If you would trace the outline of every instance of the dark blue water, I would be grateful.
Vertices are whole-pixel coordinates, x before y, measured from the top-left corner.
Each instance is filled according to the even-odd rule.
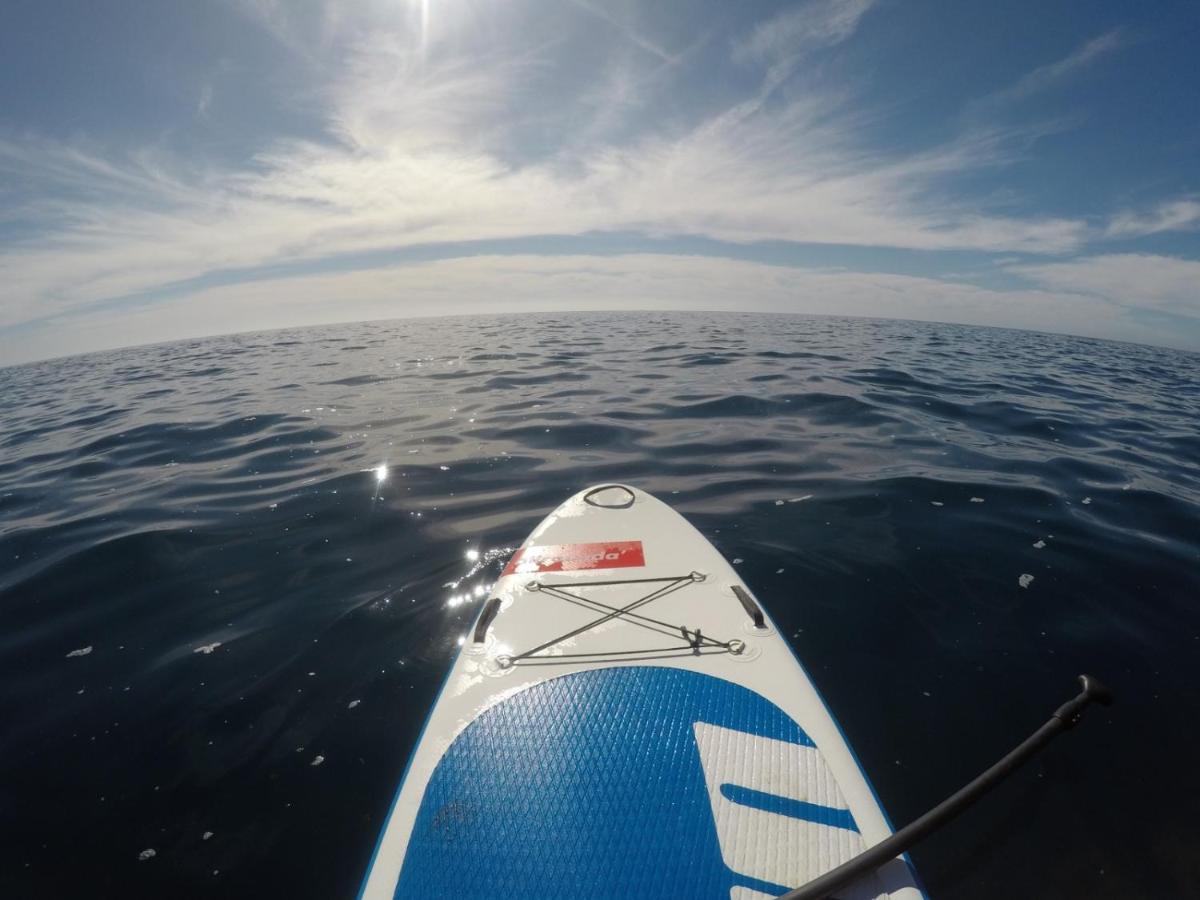
[[[737,315],[583,314],[375,323],[194,341],[0,369],[0,897],[353,897],[419,727],[479,600],[450,603],[496,575],[506,555],[547,511],[582,485],[631,481],[676,505],[737,565],[790,638],[843,726],[894,821],[906,822],[989,764],[1075,692],[1074,675],[1087,670],[1110,682],[1119,704],[1095,712],[1002,789],[913,854],[935,898],[1200,896],[1197,741],[1200,730],[1200,357],[1152,348],[1017,332],[915,323]]]

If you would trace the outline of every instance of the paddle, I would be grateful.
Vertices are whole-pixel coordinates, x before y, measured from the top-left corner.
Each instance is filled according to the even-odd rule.
[[[1046,746],[1057,734],[1075,727],[1088,705],[1095,701],[1106,707],[1113,702],[1112,694],[1105,686],[1091,676],[1085,674],[1078,676],[1082,689],[1077,696],[1057,709],[1047,722],[995,764],[947,799],[885,840],[869,848],[854,858],[808,883],[783,895],[778,900],[823,900],[839,889],[904,853],[926,836],[954,818]]]

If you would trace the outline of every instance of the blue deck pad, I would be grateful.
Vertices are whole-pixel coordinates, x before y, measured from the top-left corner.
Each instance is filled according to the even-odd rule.
[[[735,884],[778,895],[790,887],[765,884],[733,873],[723,862],[693,729],[697,721],[800,745],[814,746],[808,736],[780,709],[752,690],[705,674],[667,667],[633,666],[575,672],[530,687],[482,713],[454,741],[436,767],[421,804],[395,894],[397,898],[463,897],[468,898],[672,898],[681,896],[727,900]],[[828,810],[840,826],[855,829],[847,811]],[[826,808],[816,807],[802,811],[807,819]]]

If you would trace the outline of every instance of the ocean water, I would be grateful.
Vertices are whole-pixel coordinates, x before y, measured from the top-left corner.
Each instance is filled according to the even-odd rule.
[[[0,897],[354,897],[410,749],[487,583],[540,517],[576,489],[601,481],[630,481],[670,501],[730,558],[780,624],[834,711],[894,822],[905,823],[988,766],[1074,693],[1080,671],[1105,679],[1118,697],[912,856],[934,898],[1200,896],[1200,718],[1200,356],[1144,347],[1020,332],[904,322],[772,316],[649,314],[548,315],[385,322],[213,338],[0,369]]]

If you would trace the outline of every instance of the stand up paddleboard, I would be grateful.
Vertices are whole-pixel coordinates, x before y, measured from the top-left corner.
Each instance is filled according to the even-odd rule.
[[[509,561],[463,646],[410,761],[360,892],[360,898],[712,898],[754,900],[782,895],[854,857],[891,834],[887,819],[837,726],[808,677],[749,589],[710,543],[672,509],[639,489],[608,484],[576,494],[550,514]],[[896,858],[837,894],[843,900],[923,898],[905,858]]]

